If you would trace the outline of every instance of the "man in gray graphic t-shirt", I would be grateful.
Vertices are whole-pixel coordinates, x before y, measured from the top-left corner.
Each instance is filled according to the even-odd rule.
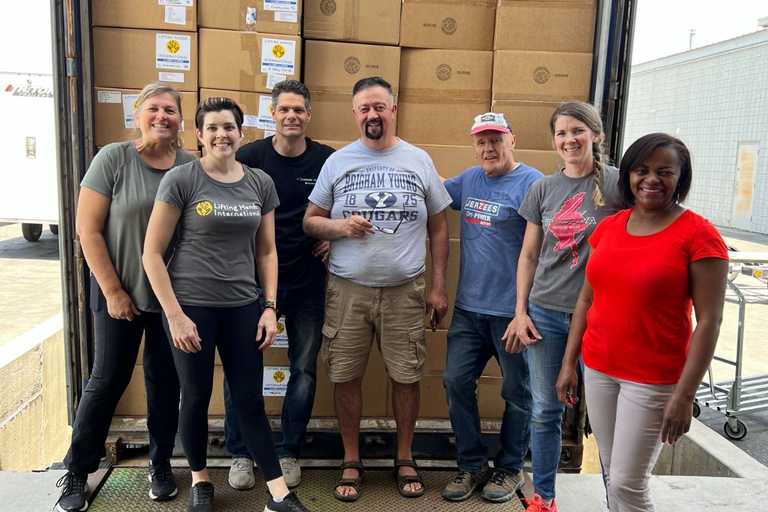
[[[425,488],[412,460],[411,445],[419,403],[419,383],[426,354],[424,315],[426,308],[438,321],[447,311],[445,280],[448,245],[447,223],[444,211],[451,201],[428,155],[422,150],[395,137],[395,115],[397,110],[390,85],[381,77],[362,79],[353,88],[353,110],[361,135],[360,139],[331,155],[324,165],[311,195],[304,221],[304,229],[310,237],[332,241],[330,259],[322,353],[335,387],[336,410],[345,450],[342,476],[333,493],[341,501],[355,501],[359,495],[362,477],[358,440],[362,402],[361,383],[374,337],[378,342],[393,388],[398,436],[397,460],[398,490],[403,496],[421,496]],[[432,267],[431,290],[425,295],[424,278],[427,234],[429,238]]]

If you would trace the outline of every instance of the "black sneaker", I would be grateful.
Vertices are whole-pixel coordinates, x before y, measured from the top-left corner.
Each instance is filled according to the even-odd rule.
[[[188,512],[213,512],[214,490],[214,486],[211,482],[203,481],[194,485],[191,490],[188,508]]]
[[[293,491],[287,494],[280,503],[275,502],[271,496],[269,498],[266,506],[263,512],[311,512],[300,501],[298,497]]]
[[[59,512],[86,511],[89,506],[87,499],[89,492],[87,480],[87,474],[83,475],[67,472],[56,482],[56,487],[63,488],[60,497],[55,506],[55,511]]]
[[[167,501],[176,497],[178,493],[177,487],[169,460],[155,465],[150,464],[148,477],[150,484],[149,496],[152,500],[159,501]]]

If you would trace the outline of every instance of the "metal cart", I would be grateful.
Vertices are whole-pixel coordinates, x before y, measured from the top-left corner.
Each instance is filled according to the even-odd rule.
[[[707,378],[700,386],[694,402],[694,417],[699,417],[702,405],[726,415],[724,430],[726,437],[735,440],[743,439],[747,434],[747,425],[737,417],[744,413],[768,408],[768,374],[742,378],[742,371],[746,309],[747,304],[768,304],[768,253],[730,252],[730,266],[725,301],[739,305],[736,353],[735,360],[715,355],[714,360],[734,367],[734,380],[715,383],[711,366],[708,370]],[[739,276],[749,276],[738,280]]]

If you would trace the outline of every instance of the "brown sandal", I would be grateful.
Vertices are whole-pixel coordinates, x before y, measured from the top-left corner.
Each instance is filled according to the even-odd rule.
[[[364,467],[361,461],[350,461],[348,462],[344,462],[340,465],[341,475],[342,475],[336,483],[333,494],[336,499],[345,502],[353,502],[358,500],[361,496],[364,471]],[[358,476],[355,478],[343,478],[343,472],[347,469],[354,469],[358,471]],[[339,489],[341,487],[352,487],[355,491],[355,495],[346,495],[340,494]]]
[[[418,472],[418,468],[416,464],[413,460],[396,460],[394,464],[394,476],[397,483],[397,488],[400,495],[407,498],[415,498],[423,496],[425,493],[425,486],[422,478]],[[410,467],[417,471],[417,475],[401,475],[399,471],[400,467]],[[414,483],[419,483],[421,486],[421,490],[417,491],[410,491],[405,489],[406,486]]]

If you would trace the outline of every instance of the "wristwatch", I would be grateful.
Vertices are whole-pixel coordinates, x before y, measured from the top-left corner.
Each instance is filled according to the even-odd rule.
[[[276,312],[277,312],[276,301],[274,300],[273,300],[268,299],[264,300],[264,309],[272,309]]]

